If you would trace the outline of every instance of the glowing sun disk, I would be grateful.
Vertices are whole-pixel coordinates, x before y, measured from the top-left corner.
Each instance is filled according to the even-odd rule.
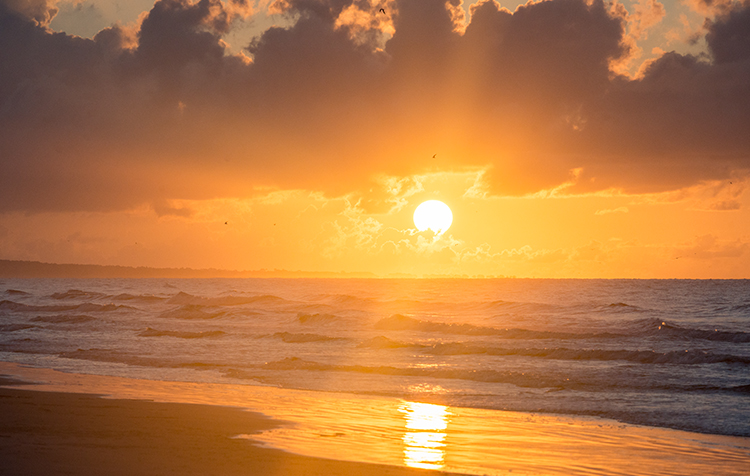
[[[436,200],[429,200],[420,204],[416,209],[413,216],[414,224],[420,232],[429,229],[439,235],[444,233],[451,226],[453,219],[453,215],[449,207],[443,202]]]

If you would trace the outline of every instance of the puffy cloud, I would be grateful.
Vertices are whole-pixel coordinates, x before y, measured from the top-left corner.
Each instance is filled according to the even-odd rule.
[[[112,210],[156,203],[163,214],[188,213],[167,205],[171,200],[250,196],[267,187],[314,190],[337,196],[366,191],[384,177],[405,177],[439,170],[456,172],[483,171],[481,195],[524,195],[546,190],[574,193],[613,189],[641,192],[672,190],[707,180],[724,178],[750,165],[750,86],[749,5],[732,4],[706,23],[709,59],[668,52],[650,64],[637,81],[612,74],[612,65],[631,55],[626,20],[600,0],[553,0],[524,4],[512,13],[492,0],[472,4],[468,23],[459,13],[460,1],[277,0],[268,7],[288,17],[290,26],[268,28],[247,47],[248,56],[230,54],[222,38],[231,31],[237,18],[252,14],[252,5],[245,0],[159,0],[133,30],[115,25],[86,40],[45,29],[55,11],[53,1],[0,0],[0,154],[4,171],[0,179],[0,207],[5,210]],[[641,35],[662,16],[658,2],[640,2],[635,29]],[[400,193],[393,193],[386,206],[398,206]]]
[[[59,11],[57,7],[58,0],[4,0],[4,5],[10,10],[21,15],[31,21],[35,24],[40,26],[44,26],[48,25]]]
[[[750,57],[750,1],[746,5],[726,11],[715,19],[707,22],[707,31],[706,38],[711,55],[717,64],[747,61]]]

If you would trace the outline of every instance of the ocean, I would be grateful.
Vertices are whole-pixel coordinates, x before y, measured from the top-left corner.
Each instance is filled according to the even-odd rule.
[[[633,424],[712,434],[750,437],[750,280],[337,279],[0,279],[0,360],[67,372],[178,382],[255,385],[384,397],[455,407],[597,417]]]

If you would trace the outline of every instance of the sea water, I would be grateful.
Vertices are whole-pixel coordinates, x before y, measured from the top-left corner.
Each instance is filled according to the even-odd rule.
[[[541,280],[519,279],[465,280],[361,279],[1,279],[0,284],[0,360],[71,372],[179,382],[269,386],[402,399],[407,402],[466,408],[506,410],[547,414],[603,417],[625,423],[724,435],[750,437],[750,280]]]

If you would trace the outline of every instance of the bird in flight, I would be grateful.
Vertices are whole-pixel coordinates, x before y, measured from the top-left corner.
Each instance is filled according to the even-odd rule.
[[[432,158],[436,158],[436,155],[438,154],[434,154]]]
[[[382,8],[381,7],[379,11],[384,14],[386,13],[384,9]]]

